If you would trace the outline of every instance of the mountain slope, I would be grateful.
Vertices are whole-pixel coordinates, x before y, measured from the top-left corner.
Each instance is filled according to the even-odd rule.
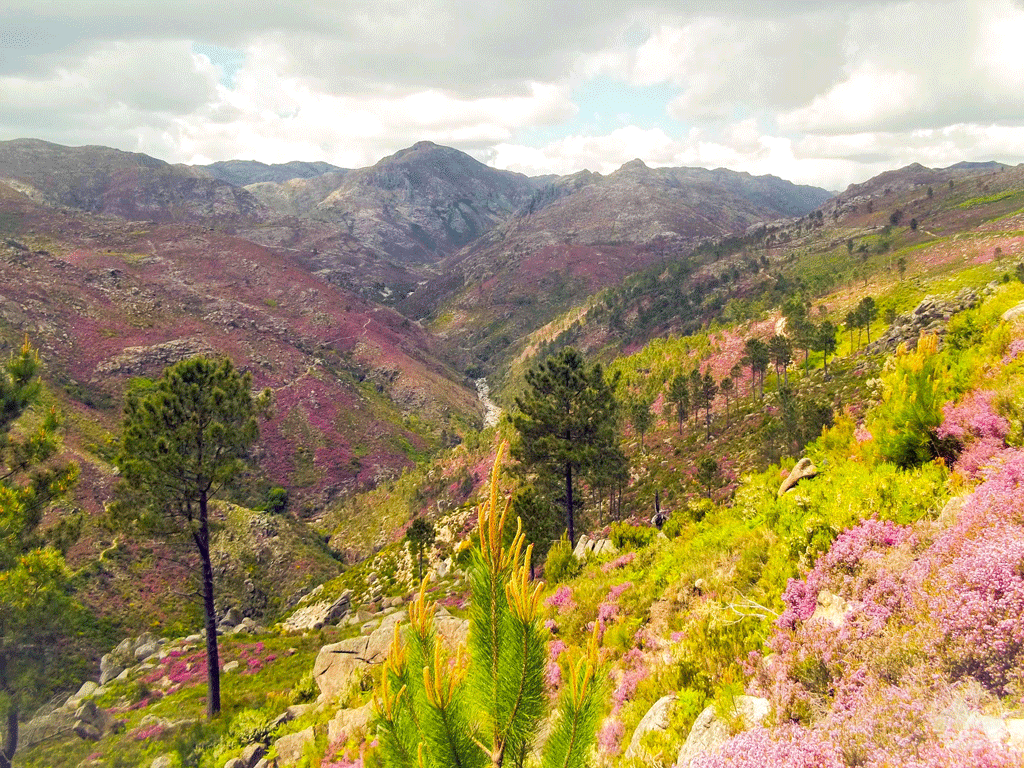
[[[19,139],[0,143],[0,179],[39,202],[97,214],[117,216],[127,219],[165,222],[180,221],[231,224],[256,221],[268,212],[247,192],[215,178],[203,170],[169,163],[138,153],[130,153],[99,146],[69,147],[33,139]]]
[[[98,410],[91,415],[110,427],[117,420],[117,403],[129,376],[157,376],[165,365],[195,354],[228,354],[238,366],[252,371],[257,385],[275,390],[275,415],[264,431],[261,465],[270,481],[290,488],[297,498],[320,499],[394,475],[451,434],[479,421],[475,394],[443,360],[441,348],[429,334],[392,310],[367,302],[310,274],[294,258],[206,228],[179,224],[148,226],[43,207],[0,183],[0,332],[11,345],[27,333],[39,348],[53,380],[73,398]]]
[[[701,242],[742,233],[756,223],[806,214],[831,196],[825,190],[798,186],[774,177],[754,177],[729,171],[686,168],[651,169],[636,159],[608,176],[586,172],[565,177],[537,193],[516,215],[445,262],[446,276],[420,289],[399,306],[414,316],[453,296],[442,314],[434,313],[434,325],[440,332],[459,339],[477,361],[485,363],[515,340],[578,301],[648,266],[685,255]]]
[[[328,173],[343,173],[347,170],[323,161],[311,162],[294,161],[278,164],[268,164],[251,160],[230,160],[211,163],[212,164],[192,166],[206,171],[215,178],[235,186],[246,186],[252,184],[268,182],[281,183],[294,179],[309,179]]]

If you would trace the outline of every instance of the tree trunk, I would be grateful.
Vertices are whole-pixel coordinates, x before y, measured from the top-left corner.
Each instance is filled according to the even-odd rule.
[[[572,467],[569,462],[565,466],[566,497],[566,520],[568,537],[570,542],[570,548],[575,546],[574,530],[573,507],[572,474]]]
[[[200,494],[200,515],[199,548],[201,557],[206,634],[207,672],[208,684],[207,713],[208,719],[218,715],[221,709],[220,694],[220,674],[212,566],[210,556],[210,545],[207,496],[205,492]]]
[[[13,760],[17,747],[19,735],[18,728],[19,727],[18,718],[19,713],[17,707],[12,705],[8,710],[7,714],[6,733],[3,744],[3,748],[0,751],[0,768],[11,768]]]

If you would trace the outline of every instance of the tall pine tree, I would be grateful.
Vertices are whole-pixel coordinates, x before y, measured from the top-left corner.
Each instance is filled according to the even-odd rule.
[[[10,435],[11,426],[37,401],[41,390],[38,355],[27,342],[0,374],[0,712],[6,725],[0,749],[0,768],[10,768],[18,744],[19,718],[28,706],[40,704],[52,692],[56,659],[64,644],[60,641],[72,633],[71,620],[77,607],[71,595],[70,575],[65,566],[63,551],[74,538],[74,526],[57,526],[41,532],[42,514],[51,501],[65,494],[77,475],[77,466],[52,464],[58,447],[55,435],[57,416],[52,410],[22,440]]]
[[[122,476],[120,497],[113,510],[121,524],[137,524],[147,532],[169,538],[184,538],[192,543],[199,556],[205,619],[208,689],[207,713],[211,718],[220,712],[220,688],[213,573],[210,552],[210,502],[243,467],[249,449],[258,436],[257,416],[269,407],[269,390],[254,399],[251,393],[251,375],[236,371],[229,359],[215,360],[199,357],[180,362],[166,369],[158,382],[147,382],[129,390],[125,401],[122,445],[117,460]]]
[[[619,409],[614,393],[615,379],[607,379],[600,363],[588,367],[578,351],[570,346],[526,373],[527,390],[523,396],[516,398],[516,410],[510,418],[519,435],[511,452],[526,471],[537,475],[539,491],[560,487],[559,500],[565,509],[565,524],[570,540],[575,541],[575,519],[579,501],[578,486],[581,478],[602,462],[603,454],[621,454],[618,444]]]

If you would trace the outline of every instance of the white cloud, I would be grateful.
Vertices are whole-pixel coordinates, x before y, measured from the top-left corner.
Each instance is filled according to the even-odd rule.
[[[1024,36],[1024,8],[1017,0],[843,0],[836,2],[709,0],[594,0],[586,6],[542,0],[319,0],[260,3],[258,10],[248,0],[112,0],[49,4],[7,0],[0,43],[10,55],[0,57],[0,138],[34,136],[64,143],[97,143],[146,152],[171,161],[324,159],[348,167],[365,165],[422,138],[453,145],[500,165],[532,173],[571,173],[586,167],[605,173],[638,156],[650,165],[720,165],[834,188],[911,160],[935,165],[990,157],[1016,163],[1024,152],[1024,58],[1017,53]],[[195,52],[194,43],[236,52],[228,79],[217,62]],[[614,99],[581,86],[599,78],[614,81]],[[646,88],[646,103],[632,110],[628,89]],[[663,115],[650,106],[651,91],[665,101]],[[573,103],[573,93],[590,94],[594,103]]]

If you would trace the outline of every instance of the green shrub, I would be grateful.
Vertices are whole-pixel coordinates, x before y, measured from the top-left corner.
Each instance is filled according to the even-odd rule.
[[[286,510],[288,503],[288,494],[287,489],[277,486],[270,489],[267,496],[266,509],[272,514],[281,514]]]
[[[293,704],[300,704],[312,701],[318,696],[318,689],[312,671],[309,671],[294,684],[291,693],[291,699]]]
[[[582,570],[582,564],[573,553],[571,545],[564,533],[562,538],[550,548],[548,555],[545,561],[544,572],[545,579],[550,583],[555,583],[569,580],[579,575]]]
[[[610,538],[613,544],[619,549],[643,549],[656,539],[657,530],[644,526],[634,526],[622,521],[613,523],[610,532]]]

